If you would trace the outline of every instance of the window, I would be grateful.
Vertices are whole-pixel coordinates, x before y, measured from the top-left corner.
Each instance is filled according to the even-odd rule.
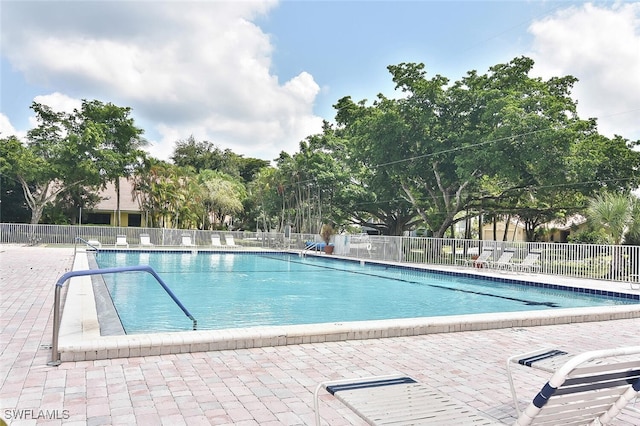
[[[128,226],[131,227],[140,227],[141,225],[141,214],[130,214],[132,213],[128,214]]]
[[[86,224],[106,225],[110,225],[111,223],[111,214],[109,213],[89,213],[87,218],[82,221]]]

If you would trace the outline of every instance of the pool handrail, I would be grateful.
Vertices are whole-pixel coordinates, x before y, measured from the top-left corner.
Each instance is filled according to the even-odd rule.
[[[74,256],[76,252],[76,250],[77,242],[80,241],[84,243],[88,246],[94,249],[97,254],[99,251],[98,247],[92,244],[88,241],[80,237],[76,237],[75,239],[74,248]]]
[[[62,275],[55,284],[54,309],[52,347],[52,360],[46,365],[53,366],[57,366],[61,364],[60,355],[58,351],[58,343],[60,323],[60,308],[61,290],[65,282],[74,277],[115,273],[141,271],[150,273],[158,282],[185,314],[193,323],[193,330],[197,330],[197,321],[179,300],[153,268],[147,265],[136,265],[134,266],[128,266],[89,270],[69,271]]]

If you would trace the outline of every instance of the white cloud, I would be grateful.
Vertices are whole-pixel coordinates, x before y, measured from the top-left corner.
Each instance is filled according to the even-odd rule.
[[[536,61],[535,72],[544,77],[572,75],[580,80],[574,87],[573,95],[578,101],[578,111],[581,118],[598,117],[599,132],[611,138],[615,133],[631,140],[640,139],[640,121],[636,119],[640,113],[640,3],[617,3],[609,7],[600,7],[589,3],[583,5],[562,10],[547,18],[533,23],[528,30],[534,37],[532,57]]]
[[[71,113],[76,109],[80,109],[82,105],[82,101],[79,99],[72,98],[64,94],[57,92],[47,95],[40,95],[35,97],[33,102],[48,106],[53,110],[59,112]],[[29,124],[34,128],[38,124],[35,116],[29,116]]]
[[[61,112],[72,113],[76,109],[80,109],[82,104],[80,99],[73,98],[59,92],[55,92],[48,95],[39,95],[34,98],[34,102],[41,104],[46,105],[50,107],[55,111]]]
[[[3,138],[11,136],[15,136],[19,138],[21,137],[11,123],[8,117],[4,114],[0,112],[0,138]]]
[[[303,72],[282,84],[270,71],[273,46],[268,36],[251,21],[274,7],[274,1],[221,2],[217,1],[185,2],[57,2],[10,2],[2,12],[13,16],[3,28],[2,52],[29,81],[48,86],[75,98],[93,99],[131,107],[139,126],[145,127],[146,135],[153,143],[150,152],[164,159],[168,158],[175,141],[192,135],[246,156],[274,159],[282,149],[291,153],[297,151],[299,140],[321,130],[321,119],[312,114],[313,103],[320,89],[310,74]]]
[[[37,103],[49,106],[53,111],[72,113],[76,109],[80,109],[82,101],[57,92],[47,95],[39,95],[32,100]],[[4,136],[14,135],[23,141],[26,137],[27,130],[16,130],[6,115],[0,113],[0,134]],[[30,128],[36,127],[38,124],[35,114],[28,117]]]

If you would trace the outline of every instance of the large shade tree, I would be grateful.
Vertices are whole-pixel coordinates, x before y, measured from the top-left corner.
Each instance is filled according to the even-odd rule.
[[[340,140],[340,150],[336,156],[341,159],[340,168],[348,171],[348,177],[338,193],[336,206],[341,212],[344,218],[351,217],[355,224],[375,229],[381,234],[399,235],[416,224],[418,217],[410,201],[402,194],[399,177],[393,166],[402,157],[400,151],[395,151],[393,145],[399,143],[399,135],[404,129],[404,125],[394,111],[395,105],[393,101],[380,96],[374,107],[367,107],[364,101],[355,103],[348,97],[341,98],[335,106],[338,112],[336,116],[337,125],[334,138]]]
[[[204,170],[217,170],[232,175],[239,175],[238,165],[236,161],[236,155],[229,150],[222,150],[209,141],[198,141],[192,135],[185,140],[180,140],[175,143],[174,151],[171,158],[174,164],[180,167],[193,167],[197,173]]]
[[[16,150],[21,149],[21,142],[14,136],[0,138],[0,222],[29,222],[30,212],[26,203],[21,184],[17,179],[13,171],[13,165],[8,161]]]
[[[531,59],[522,57],[491,67],[485,75],[472,71],[459,81],[452,83],[440,75],[428,79],[423,64],[404,63],[388,67],[401,98],[393,99],[380,95],[370,107],[365,101],[355,102],[349,97],[342,98],[336,105],[338,130],[351,154],[348,160],[352,171],[364,171],[374,185],[366,187],[369,195],[389,187],[387,200],[403,201],[410,206],[406,218],[418,215],[439,238],[453,224],[470,216],[516,217],[525,224],[528,238],[533,240],[537,226],[541,224],[577,211],[583,201],[598,185],[588,187],[580,184],[588,177],[581,169],[586,160],[580,157],[581,148],[614,147],[614,157],[624,165],[624,171],[615,170],[602,148],[589,162],[597,166],[593,178],[628,185],[632,182],[624,177],[636,173],[640,164],[624,139],[617,138],[607,144],[597,133],[594,120],[579,120],[571,91],[576,79],[571,76],[542,79],[529,76],[534,63]],[[395,228],[397,234],[413,223],[410,219]]]
[[[95,100],[91,101],[83,100],[81,109],[75,112],[77,131],[80,135],[90,131],[95,132],[99,145],[100,150],[96,160],[104,183],[109,182],[114,184],[116,195],[116,225],[121,226],[120,203],[121,199],[120,178],[131,178],[144,164],[147,154],[141,149],[148,144],[142,137],[144,131],[136,126],[131,115],[131,107],[120,107],[110,103],[105,103]]]
[[[71,114],[55,111],[45,105],[34,102],[31,107],[36,115],[37,125],[27,133],[27,140],[24,144],[15,137],[9,137],[2,140],[4,157],[2,163],[2,173],[14,177],[20,183],[27,205],[31,211],[31,224],[40,223],[45,207],[55,202],[60,194],[79,184],[90,186],[100,183],[100,173],[95,160],[98,158],[102,132],[100,128],[92,123],[87,123],[82,132],[77,132],[74,125],[75,117]]]
[[[259,170],[269,165],[268,161],[255,158],[246,158],[241,155],[236,154],[228,149],[223,150],[212,143],[208,141],[198,141],[192,136],[184,140],[180,140],[175,143],[174,151],[171,158],[174,164],[181,167],[193,167],[197,173],[206,170],[212,170],[224,173],[229,176],[242,178],[245,183],[252,181]]]
[[[408,123],[407,151],[411,153],[406,163],[397,163],[396,171],[401,172],[400,165],[406,165],[407,173],[401,174],[402,187],[425,222],[429,224],[436,236],[442,236],[447,228],[459,217],[459,213],[484,202],[487,197],[482,184],[488,179],[498,184],[499,197],[522,198],[530,203],[545,196],[539,189],[555,182],[566,181],[566,154],[575,134],[569,126],[576,118],[574,101],[570,98],[570,89],[575,79],[571,77],[555,78],[546,81],[528,76],[534,62],[527,58],[517,58],[509,63],[493,66],[484,76],[470,71],[466,77],[450,86],[445,87],[448,81],[438,76],[428,80],[420,67],[412,64],[389,67],[395,83],[408,96],[398,101],[403,122]]]

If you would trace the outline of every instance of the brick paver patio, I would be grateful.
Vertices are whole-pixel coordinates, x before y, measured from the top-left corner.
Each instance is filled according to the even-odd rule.
[[[623,320],[526,328],[440,334],[413,337],[341,342],[184,354],[63,363],[58,367],[46,366],[50,358],[53,288],[58,277],[72,267],[73,248],[0,246],[1,345],[0,364],[0,418],[11,425],[86,425],[312,425],[314,420],[312,392],[320,380],[398,373],[403,373],[442,390],[506,423],[512,423],[515,415],[508,388],[504,364],[508,355],[526,350],[549,346],[569,348],[572,352],[639,344],[640,320]],[[331,396],[324,395],[321,402],[325,425],[360,425],[358,418]],[[533,397],[549,376],[521,368],[515,376],[522,397]],[[640,415],[624,411],[616,420],[616,425],[639,425]]]

